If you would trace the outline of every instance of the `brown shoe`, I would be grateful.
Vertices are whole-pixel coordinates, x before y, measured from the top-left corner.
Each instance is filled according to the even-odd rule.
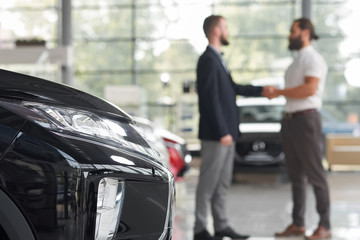
[[[275,233],[275,237],[283,237],[300,236],[304,236],[305,234],[305,227],[299,227],[294,224],[292,224],[286,228],[286,230],[280,233]]]
[[[330,229],[326,229],[325,227],[321,226],[319,226],[314,232],[311,236],[306,237],[307,240],[321,240],[330,239],[331,237],[331,233]]]

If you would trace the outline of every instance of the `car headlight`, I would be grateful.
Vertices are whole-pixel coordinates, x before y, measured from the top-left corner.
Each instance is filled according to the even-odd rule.
[[[53,106],[36,103],[26,102],[22,104],[44,118],[32,118],[35,122],[42,126],[56,131],[65,132],[71,134],[77,134],[85,136],[83,137],[97,138],[114,142],[120,144],[124,144],[124,137],[127,137],[126,130],[117,122],[93,112],[65,107]]]
[[[89,140],[96,144],[102,144],[106,146],[112,146],[116,148],[124,148],[139,152],[147,156],[151,156],[154,160],[159,160],[159,154],[153,150],[143,137],[135,128],[131,123],[125,122],[118,120],[120,117],[110,113],[102,113],[98,111],[92,111],[61,106],[55,106],[42,103],[26,102],[17,103],[11,102],[0,102],[0,105],[32,121],[37,124],[54,132],[62,134],[71,137],[75,137],[84,140]]]
[[[98,186],[97,207],[96,221],[95,236],[95,240],[107,240],[112,239],[119,225],[124,197],[124,183],[116,179],[110,178],[103,178],[100,182]]]

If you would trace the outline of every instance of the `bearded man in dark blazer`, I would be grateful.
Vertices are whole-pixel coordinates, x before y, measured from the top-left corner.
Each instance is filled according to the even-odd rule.
[[[225,204],[227,191],[231,183],[233,171],[233,162],[235,150],[235,141],[239,133],[239,116],[236,104],[236,95],[251,96],[257,96],[266,95],[267,87],[257,87],[250,85],[240,85],[233,82],[229,71],[222,57],[221,48],[229,44],[228,39],[228,32],[225,18],[217,15],[211,15],[205,19],[203,26],[204,31],[209,43],[204,53],[200,56],[197,67],[197,86],[199,105],[200,118],[199,125],[199,138],[201,141],[201,162],[199,178],[196,194],[196,206],[194,236],[194,240],[204,240],[221,239],[226,236],[235,239],[247,239],[249,236],[236,233],[229,225],[227,220]],[[209,208],[211,210],[214,226],[215,236],[210,235],[207,229],[207,220]]]

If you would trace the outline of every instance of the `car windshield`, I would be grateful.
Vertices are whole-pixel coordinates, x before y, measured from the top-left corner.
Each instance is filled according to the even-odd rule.
[[[284,107],[283,105],[252,105],[250,106],[243,106],[239,107],[240,121],[242,123],[277,123],[281,121],[282,115],[282,114]]]

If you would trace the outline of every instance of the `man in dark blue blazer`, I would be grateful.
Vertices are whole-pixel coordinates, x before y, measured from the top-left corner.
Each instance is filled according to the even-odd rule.
[[[194,240],[204,240],[221,239],[226,236],[235,239],[247,239],[249,236],[236,233],[229,225],[227,221],[225,205],[227,191],[231,183],[233,167],[233,162],[235,150],[235,141],[239,133],[239,127],[238,110],[236,104],[236,95],[251,96],[260,96],[266,92],[266,87],[257,87],[249,85],[239,85],[233,82],[229,71],[221,55],[221,47],[229,44],[226,21],[222,16],[212,15],[205,19],[203,27],[204,31],[209,43],[204,53],[200,56],[197,67],[197,86],[199,105],[200,118],[199,127],[199,138],[201,141],[201,162],[199,178],[196,194],[196,206],[194,236]],[[213,220],[215,236],[212,236],[207,230],[207,218],[209,209],[211,209]]]

